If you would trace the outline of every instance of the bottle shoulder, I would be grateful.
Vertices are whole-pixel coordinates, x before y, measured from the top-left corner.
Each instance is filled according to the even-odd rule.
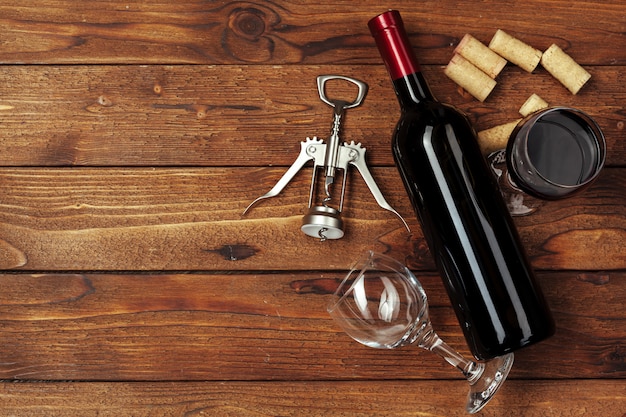
[[[434,101],[429,101],[402,109],[401,115],[397,127],[401,130],[409,130],[413,131],[418,130],[425,129],[430,126],[434,128],[436,127],[449,126],[458,133],[463,132],[475,135],[473,127],[467,115],[458,109],[450,105]]]
[[[402,117],[407,118],[426,118],[435,120],[458,119],[467,119],[467,115],[457,108],[451,105],[433,100],[429,100],[416,103],[410,106],[401,107],[402,113]]]
[[[401,147],[408,146],[415,149],[429,143],[438,148],[447,149],[449,143],[455,142],[459,144],[460,149],[465,149],[469,147],[477,148],[478,144],[475,131],[469,119],[464,113],[452,106],[444,103],[434,102],[425,102],[404,110],[397,124],[393,139],[394,147]]]

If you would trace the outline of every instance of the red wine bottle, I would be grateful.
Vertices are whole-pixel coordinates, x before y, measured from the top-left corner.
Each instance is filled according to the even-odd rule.
[[[476,358],[484,360],[505,354],[547,338],[554,333],[554,322],[541,290],[537,283],[512,219],[503,200],[495,178],[480,150],[474,129],[465,115],[453,107],[439,102],[435,99],[421,73],[398,11],[389,11],[370,20],[369,27],[390,75],[401,109],[401,115],[392,138],[394,160],[421,225],[424,236],[440,273],[469,347]]]

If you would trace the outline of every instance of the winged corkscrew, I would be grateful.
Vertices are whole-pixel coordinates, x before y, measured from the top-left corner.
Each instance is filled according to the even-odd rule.
[[[336,75],[322,75],[317,77],[317,85],[320,99],[334,109],[334,115],[331,133],[327,143],[315,137],[307,139],[301,143],[301,150],[296,160],[270,191],[254,200],[244,211],[244,215],[259,201],[278,195],[293,178],[309,161],[313,161],[313,172],[309,196],[308,211],[303,219],[301,230],[309,236],[318,238],[322,241],[329,239],[338,239],[344,236],[343,221],[340,216],[343,209],[347,178],[347,170],[350,165],[356,167],[379,206],[395,214],[402,222],[406,228],[410,232],[409,226],[399,213],[387,203],[370,172],[367,166],[365,156],[366,149],[359,143],[352,141],[350,143],[340,142],[340,130],[345,110],[360,106],[364,99],[368,88],[364,82],[349,77]],[[327,81],[336,79],[345,80],[358,86],[358,93],[356,99],[352,102],[330,99],[326,94],[325,88]],[[324,170],[324,197],[321,204],[314,205],[319,170]],[[331,206],[332,190],[338,176],[341,170],[341,191],[339,203],[337,208]]]

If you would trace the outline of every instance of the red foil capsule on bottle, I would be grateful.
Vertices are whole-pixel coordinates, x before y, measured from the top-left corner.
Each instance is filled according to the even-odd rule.
[[[375,17],[368,22],[369,29],[374,37],[382,58],[392,79],[395,80],[420,71],[420,67],[415,58],[413,51],[406,48],[410,48],[398,34],[405,32],[403,22],[398,11],[393,10]],[[396,26],[402,29],[396,31]]]

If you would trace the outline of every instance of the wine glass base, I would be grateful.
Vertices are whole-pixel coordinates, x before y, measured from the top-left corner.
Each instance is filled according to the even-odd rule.
[[[488,162],[491,169],[496,176],[498,184],[510,214],[513,216],[523,216],[531,214],[537,210],[542,205],[542,201],[527,194],[517,187],[510,177],[506,163],[506,150],[500,150],[492,153],[487,157]]]
[[[471,384],[466,407],[466,411],[471,414],[478,412],[488,403],[505,381],[513,364],[514,358],[513,352],[481,363],[484,368],[480,377]]]

